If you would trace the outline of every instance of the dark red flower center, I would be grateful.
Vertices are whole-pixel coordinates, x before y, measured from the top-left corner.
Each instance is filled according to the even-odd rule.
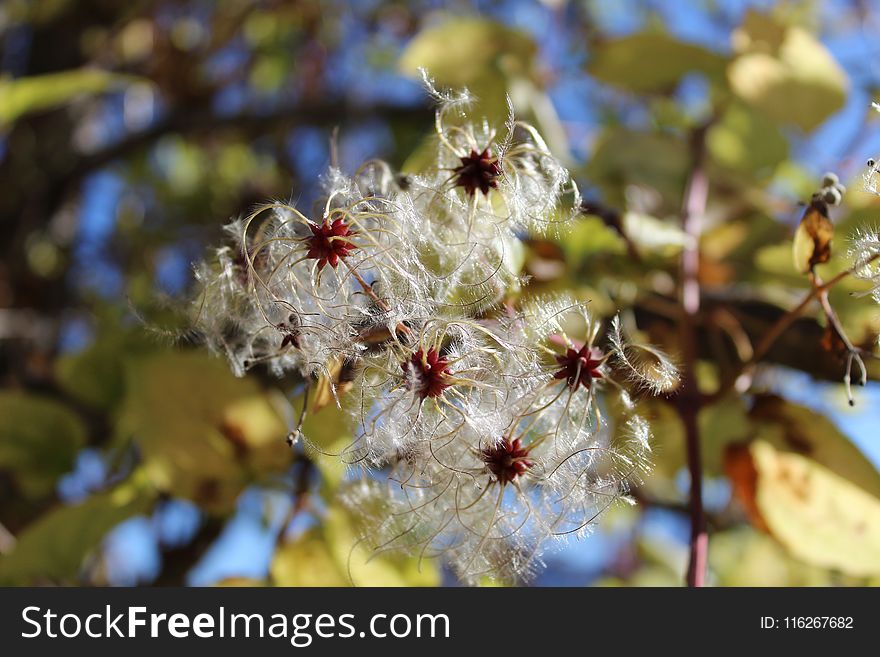
[[[461,165],[453,169],[455,185],[464,188],[468,196],[473,196],[478,188],[486,196],[491,188],[497,188],[498,181],[502,173],[501,167],[497,157],[492,156],[487,147],[481,152],[472,149],[469,155],[460,157]]]
[[[570,387],[575,388],[579,385],[589,388],[593,380],[604,377],[599,369],[603,361],[603,353],[597,348],[585,345],[579,349],[568,348],[565,354],[556,357],[559,368],[554,375],[554,379],[565,379]]]
[[[339,261],[349,256],[351,252],[357,248],[349,239],[355,234],[341,217],[331,223],[327,221],[320,224],[309,224],[312,235],[306,239],[309,248],[306,258],[318,260],[318,269],[321,270],[328,263],[335,269],[338,265]]]
[[[483,449],[480,455],[482,460],[486,465],[487,470],[503,485],[511,482],[519,476],[523,474],[534,465],[534,461],[529,458],[529,448],[523,447],[520,439],[511,440],[505,436],[501,441]]]
[[[412,355],[410,359],[402,362],[401,367],[406,376],[406,387],[416,392],[422,399],[430,397],[435,398],[440,396],[444,390],[452,385],[451,378],[452,374],[449,361],[441,357],[434,348],[430,348],[426,353],[421,348]]]
[[[280,349],[284,349],[288,345],[292,345],[298,349],[300,346],[300,333],[297,327],[299,323],[296,315],[291,314],[289,318],[289,323],[283,322],[276,324],[275,328],[282,336]]]

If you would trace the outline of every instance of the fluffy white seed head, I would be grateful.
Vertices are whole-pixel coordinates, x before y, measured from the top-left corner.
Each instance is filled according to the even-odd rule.
[[[337,456],[353,468],[340,496],[358,519],[364,540],[378,552],[394,549],[446,560],[464,581],[475,583],[488,576],[510,581],[527,579],[539,569],[543,552],[566,537],[588,534],[602,511],[625,497],[630,484],[649,468],[649,430],[627,390],[633,386],[655,393],[669,393],[678,381],[673,363],[655,348],[626,342],[617,320],[613,321],[608,354],[600,346],[600,325],[584,303],[563,295],[509,301],[525,287],[521,272],[524,233],[557,233],[578,206],[577,191],[566,169],[553,157],[537,130],[511,115],[500,131],[474,115],[469,93],[439,90],[426,78],[427,91],[437,103],[434,165],[418,175],[401,175],[383,161],[369,160],[350,176],[332,167],[322,179],[323,200],[310,215],[283,201],[268,203],[226,226],[226,243],[195,269],[200,292],[193,306],[193,321],[210,347],[226,357],[237,375],[259,365],[278,375],[295,373],[309,385],[318,377],[329,382],[351,420],[353,442]],[[614,431],[603,410],[607,394],[622,399],[624,431]]]

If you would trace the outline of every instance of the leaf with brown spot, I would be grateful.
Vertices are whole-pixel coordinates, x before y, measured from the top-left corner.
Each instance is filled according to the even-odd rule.
[[[749,416],[754,428],[754,437],[771,443],[776,449],[797,453],[808,457],[880,499],[880,473],[870,460],[827,418],[806,407],[794,403],[775,395],[756,395]]]
[[[780,451],[766,441],[756,441],[747,447],[729,451],[728,469],[734,482],[734,492],[747,508],[754,523],[764,528],[785,547],[792,556],[806,563],[836,569],[846,574],[861,577],[880,574],[880,500],[852,483],[810,459],[795,453]]]

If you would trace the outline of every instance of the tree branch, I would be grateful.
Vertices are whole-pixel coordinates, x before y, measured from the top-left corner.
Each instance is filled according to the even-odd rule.
[[[828,299],[828,291],[844,279],[853,274],[857,267],[861,267],[876,260],[880,253],[863,262],[839,273],[824,283],[814,273],[811,278],[811,289],[795,307],[780,317],[764,334],[756,346],[751,358],[745,362],[735,376],[722,386],[716,396],[722,396],[733,386],[740,394],[750,388],[756,366],[780,337],[803,313],[814,299],[818,299],[828,320],[844,341],[850,353],[858,351],[846,338]]]
[[[188,134],[211,133],[221,130],[234,129],[253,134],[263,134],[287,127],[312,124],[330,127],[341,122],[357,122],[380,118],[390,123],[401,122],[424,123],[430,115],[430,109],[422,106],[408,107],[375,105],[371,106],[359,106],[344,102],[297,106],[282,108],[265,114],[253,113],[230,115],[219,115],[207,109],[200,111],[180,111],[144,131],[135,133],[95,153],[83,157],[72,173],[73,178],[81,177],[118,159],[129,156],[151,145],[167,134],[177,133]]]
[[[691,531],[689,547],[689,558],[686,580],[688,587],[702,587],[704,583],[708,545],[702,495],[702,463],[698,417],[701,399],[696,377],[698,354],[696,326],[700,312],[700,291],[699,274],[700,252],[699,243],[708,196],[708,179],[705,169],[705,139],[709,123],[693,131],[691,142],[692,169],[683,200],[682,215],[682,226],[689,239],[682,252],[681,261],[681,273],[679,334],[682,353],[682,383],[678,398],[678,412],[684,426],[687,451],[687,463],[691,481],[690,494],[690,509]]]

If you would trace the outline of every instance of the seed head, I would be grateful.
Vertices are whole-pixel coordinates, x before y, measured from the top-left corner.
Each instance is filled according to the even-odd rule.
[[[534,465],[534,461],[529,458],[529,449],[522,446],[520,438],[511,441],[506,435],[502,440],[481,450],[481,459],[486,465],[487,470],[503,485],[511,482],[528,470]]]
[[[565,379],[571,388],[575,388],[579,385],[589,388],[593,380],[602,378],[603,374],[599,369],[603,362],[603,353],[597,348],[585,345],[578,349],[568,348],[566,354],[555,357],[560,367],[554,375],[555,379]]]
[[[497,157],[492,156],[487,147],[481,153],[472,148],[469,155],[460,157],[461,165],[453,169],[455,176],[455,185],[464,188],[468,196],[473,196],[478,188],[484,195],[488,195],[490,189],[498,187],[498,180],[502,173],[501,167]]]
[[[334,269],[338,266],[339,260],[348,257],[357,247],[349,240],[354,234],[342,217],[330,223],[328,219],[321,224],[308,224],[313,236],[306,238],[310,249],[306,255],[308,259],[318,259],[318,269],[321,270],[328,262]]]
[[[436,349],[430,348],[426,354],[422,348],[412,354],[410,359],[401,363],[401,368],[407,376],[407,388],[413,389],[422,399],[439,397],[451,384],[451,374],[449,361],[439,355]]]

